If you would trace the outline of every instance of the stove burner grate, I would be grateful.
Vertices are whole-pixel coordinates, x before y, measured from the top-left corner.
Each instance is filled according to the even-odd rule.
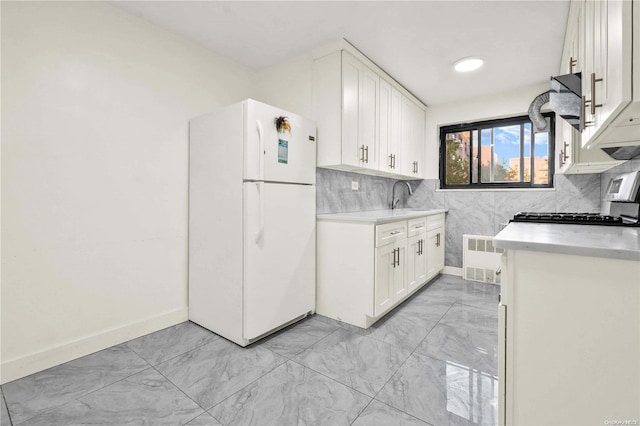
[[[603,215],[596,213],[569,213],[547,212],[519,212],[514,215],[512,222],[550,223],[559,224],[581,224],[604,225],[627,225],[620,216]]]

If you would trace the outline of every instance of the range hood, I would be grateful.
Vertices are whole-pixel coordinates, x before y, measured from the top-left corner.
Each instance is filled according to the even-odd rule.
[[[640,146],[627,145],[629,146],[626,146],[602,147],[601,149],[610,156],[614,159],[619,160],[629,160],[634,158],[640,155]]]
[[[585,124],[582,115],[583,108],[582,101],[583,103],[581,88],[581,73],[574,73],[551,77],[550,90],[542,94],[535,98],[530,107],[529,112],[533,125],[535,131],[547,131],[548,129],[543,127],[545,122],[540,110],[543,105],[548,101],[550,109],[576,129],[581,132],[584,130]],[[640,156],[640,145],[631,145],[627,144],[619,146],[611,146],[609,145],[601,148],[603,151],[615,160],[628,160]]]
[[[579,131],[584,130],[584,124],[583,117],[581,117],[582,109],[581,78],[581,73],[567,74],[551,78],[551,88],[549,92],[549,102],[551,110],[561,117]]]
[[[582,106],[581,83],[581,73],[563,75],[551,78],[550,90],[539,95],[533,100],[529,107],[529,116],[533,125],[534,132],[545,132],[549,131],[549,127],[544,117],[541,112],[541,108],[548,103],[551,110],[568,122],[575,128],[580,131],[585,127],[581,115]]]

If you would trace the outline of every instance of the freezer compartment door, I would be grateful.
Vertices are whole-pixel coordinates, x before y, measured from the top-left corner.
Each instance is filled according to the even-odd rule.
[[[316,150],[316,127],[314,122],[284,110],[252,100],[246,100],[245,105],[245,156],[244,179],[249,180],[311,184],[315,184]],[[286,117],[291,130],[277,131],[275,121],[279,117]]]
[[[244,186],[244,276],[244,339],[250,340],[262,335],[308,312],[315,310],[315,187],[310,185],[275,184],[260,182],[246,182]]]

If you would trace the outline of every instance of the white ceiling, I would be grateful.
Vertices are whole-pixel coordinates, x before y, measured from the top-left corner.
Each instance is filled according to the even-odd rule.
[[[344,37],[428,105],[438,104],[543,83],[558,72],[569,5],[568,1],[450,1],[443,1],[220,1],[114,1],[110,3],[139,17],[194,41],[225,57],[257,70],[280,62]],[[477,56],[485,59],[485,65],[479,70],[466,74],[457,74],[452,69],[452,63],[465,56]]]

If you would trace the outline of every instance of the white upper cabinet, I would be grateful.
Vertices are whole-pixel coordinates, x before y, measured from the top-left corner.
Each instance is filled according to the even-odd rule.
[[[602,0],[600,1],[579,1],[580,5],[583,9],[584,25],[578,30],[583,32],[584,52],[582,60],[582,89],[585,102],[583,113],[586,128],[582,133],[582,147],[599,147],[640,144],[640,91],[636,89],[634,94],[633,83],[640,84],[640,71],[637,63],[633,64],[633,49],[640,53],[640,46],[634,42],[632,29],[634,21],[640,25],[640,1]],[[640,28],[636,28],[636,34]]]
[[[363,55],[343,49],[319,57],[314,60],[313,75],[313,95],[314,115],[318,128],[318,166],[405,179],[423,179],[424,167],[426,107]]]
[[[600,173],[621,163],[621,161],[614,160],[599,148],[587,149],[583,147],[581,142],[582,138],[580,133],[565,120],[558,118],[556,122],[556,173],[574,174],[583,173]],[[584,39],[585,35],[584,27],[585,23],[585,2],[573,2],[571,5],[565,38],[564,48],[559,74],[582,72],[586,56],[593,57],[592,52],[586,55],[584,49],[585,43]],[[591,133],[592,126],[586,129],[587,134]],[[584,112],[591,112],[587,107]],[[583,80],[586,75],[582,74]]]
[[[359,131],[362,143],[361,145],[364,155],[364,161],[363,166],[369,169],[378,170],[378,123],[379,79],[378,75],[366,67],[364,67],[360,90],[361,96],[360,108]]]
[[[342,144],[342,161],[344,164],[358,167],[364,162],[364,155],[361,146],[361,140],[359,128],[360,103],[360,82],[362,78],[363,70],[361,64],[347,56],[344,59],[342,66],[342,89],[343,93],[342,104],[342,138],[344,142]]]
[[[379,170],[390,173],[398,173],[400,169],[398,162],[400,150],[399,149],[400,136],[399,132],[400,126],[400,107],[401,95],[399,91],[391,86],[388,82],[380,78],[379,95]]]
[[[342,163],[349,166],[366,168],[375,170],[378,168],[377,151],[378,130],[377,125],[378,91],[379,80],[378,76],[349,54],[343,54],[342,59],[342,149]]]
[[[402,166],[401,171],[403,175],[409,176],[420,179],[424,176],[424,151],[425,129],[426,122],[424,111],[419,105],[410,99],[403,96],[401,102],[401,128],[400,126]]]

